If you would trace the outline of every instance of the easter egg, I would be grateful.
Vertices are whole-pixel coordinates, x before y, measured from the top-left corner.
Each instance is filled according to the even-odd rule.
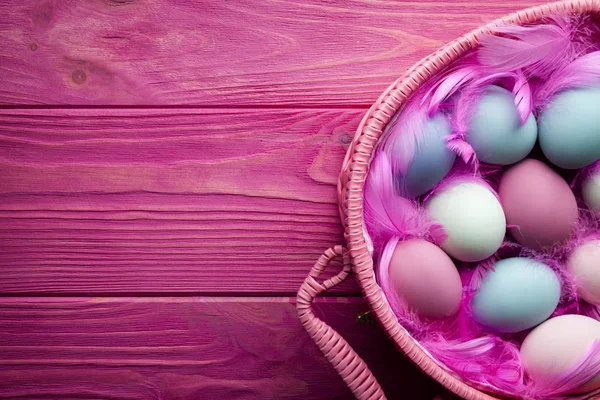
[[[577,285],[577,293],[579,297],[591,304],[600,304],[600,240],[596,239],[590,239],[574,249],[568,257],[567,262],[567,269],[573,276]]]
[[[391,282],[397,294],[405,301],[409,308],[415,311],[420,316],[435,319],[446,317],[455,314],[460,305],[462,294],[462,286],[459,274],[452,260],[437,246],[424,240],[413,239],[404,241],[398,243],[393,253],[389,267],[389,274]]]
[[[498,86],[490,85],[485,88],[470,122],[467,139],[473,148],[479,160],[486,163],[505,165],[516,163],[526,157],[532,150],[537,139],[537,124],[533,114],[530,114],[526,122],[522,125],[514,100],[514,96],[510,91]]]
[[[518,242],[532,249],[539,250],[564,242],[570,237],[575,227],[578,217],[578,212],[576,200],[568,184],[555,172],[542,162],[532,159],[526,159],[506,171],[500,181],[498,192],[503,205],[509,230]]]
[[[506,228],[506,222],[504,213],[499,201],[490,189],[477,181],[459,180],[453,183],[449,183],[446,188],[435,194],[428,200],[425,206],[430,216],[444,227],[447,237],[441,246],[450,256],[462,261],[479,261],[488,257],[495,253],[504,239]]]
[[[600,171],[596,171],[596,172],[590,175],[585,178],[582,184],[582,198],[588,208],[598,214],[600,214]]]
[[[473,316],[481,325],[494,332],[507,333],[519,332],[537,325],[547,319],[555,309],[560,299],[560,283],[555,273],[546,265],[532,259],[521,257],[515,257],[498,261],[484,279],[472,302]]]
[[[521,358],[533,382],[537,384],[551,384],[559,379],[579,362],[595,341],[600,340],[600,322],[588,317],[580,315],[563,315],[548,320],[531,331],[523,342],[520,350]],[[568,392],[571,393],[584,393],[600,387],[600,371],[594,371],[579,371],[591,375],[590,379],[582,385]]]
[[[447,175],[451,168],[456,158],[456,154],[447,148],[444,137],[452,133],[446,117],[442,114],[438,114],[427,121],[423,136],[415,145],[413,158],[408,168],[406,175],[398,175],[398,181],[400,192],[404,195],[410,197],[417,197],[429,191]]]
[[[600,158],[600,87],[567,90],[554,97],[540,116],[539,127],[539,143],[544,154],[550,162],[562,168],[569,169],[578,169],[589,165]]]

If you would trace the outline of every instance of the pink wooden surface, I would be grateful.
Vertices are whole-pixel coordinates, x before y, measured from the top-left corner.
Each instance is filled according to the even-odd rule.
[[[264,293],[291,295],[297,290],[311,265],[324,249],[343,241],[335,199],[335,184],[344,153],[343,139],[358,123],[364,110],[184,109],[103,109],[39,110],[0,110],[1,143],[0,168],[3,177],[0,187],[0,292],[21,293]],[[356,293],[356,285],[351,281],[339,290]]]
[[[195,1],[189,0],[3,0],[0,4],[2,48],[0,55],[3,79],[0,102],[6,104],[128,104],[263,105],[279,106],[284,105],[370,105],[384,88],[411,64],[457,36],[495,17],[542,2],[533,0],[445,1],[332,1],[306,0],[295,2],[276,0]]]
[[[340,399],[349,397],[349,391],[324,359],[318,349],[301,328],[294,306],[289,298],[154,298],[6,298],[0,306],[0,351],[3,357],[0,372],[0,398],[43,398],[78,399],[82,398],[155,399]],[[366,309],[361,299],[340,297],[320,300],[315,311],[342,332],[361,355],[371,364],[389,393],[404,394],[413,399],[430,399],[439,389],[424,374],[412,368],[395,350],[376,324],[356,325],[355,314]],[[396,387],[398,368],[402,368],[405,379],[411,383],[407,389]]]
[[[490,19],[542,1],[324,1],[236,0],[229,1],[149,0],[0,0],[0,398],[181,399],[347,399],[350,395],[298,323],[291,299],[319,253],[342,240],[336,202],[335,184],[348,136],[379,93],[414,62],[449,40]],[[442,390],[399,356],[377,325],[357,325],[356,314],[367,310],[353,283],[347,283],[317,305],[318,314],[348,339],[373,369],[390,398],[430,399]]]

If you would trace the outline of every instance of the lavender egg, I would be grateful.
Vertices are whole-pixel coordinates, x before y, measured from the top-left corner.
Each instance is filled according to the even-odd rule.
[[[532,159],[526,159],[507,170],[501,178],[498,191],[511,233],[519,243],[535,250],[541,250],[566,242],[571,236],[578,220],[578,209],[575,197],[571,189],[565,180],[548,166],[540,161]]]
[[[413,239],[398,243],[393,253],[389,267],[389,277],[395,291],[399,297],[403,299],[410,309],[416,312],[419,316],[431,319],[437,319],[451,316],[458,311],[462,296],[462,283],[458,272],[452,260],[436,245],[421,239]]]
[[[515,163],[526,157],[534,147],[537,137],[537,125],[534,117],[531,113],[523,125],[514,102],[514,96],[510,91],[498,86],[490,85],[485,88],[470,122],[467,140],[474,150],[479,160],[485,163],[507,165]]]
[[[415,149],[413,158],[406,174],[398,176],[398,183],[400,191],[404,196],[411,197],[417,197],[422,195],[429,191],[447,175],[451,168],[456,158],[456,154],[447,148],[444,138],[451,133],[451,129],[446,117],[442,114],[438,114],[427,121],[422,140],[415,144]]]
[[[540,116],[539,133],[539,142],[544,155],[556,166],[566,169],[578,169],[589,165],[600,158],[600,88],[570,89],[555,96]]]

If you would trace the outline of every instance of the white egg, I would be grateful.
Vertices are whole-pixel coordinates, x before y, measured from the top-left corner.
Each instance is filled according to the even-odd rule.
[[[577,284],[577,292],[579,297],[591,304],[600,304],[600,240],[594,239],[585,242],[573,250],[569,256],[567,262],[567,269],[573,276]]]
[[[596,172],[585,179],[582,186],[582,197],[585,203],[589,209],[597,213],[600,213],[600,173]]]
[[[551,386],[565,382],[565,374],[578,364],[592,348],[595,341],[600,341],[600,323],[594,319],[580,315],[564,315],[549,319],[531,331],[521,345],[520,354],[529,375],[537,386]],[[564,392],[573,393],[583,393],[600,388],[600,374],[597,369],[591,370],[592,365],[577,372],[590,378],[586,383],[585,379],[582,384]]]
[[[482,260],[494,254],[501,244],[504,238],[506,230],[506,221],[503,209],[498,199],[490,189],[480,183],[459,181],[431,197],[427,203],[426,208],[431,216],[443,226],[448,236],[441,246],[447,253],[458,260],[470,262]]]

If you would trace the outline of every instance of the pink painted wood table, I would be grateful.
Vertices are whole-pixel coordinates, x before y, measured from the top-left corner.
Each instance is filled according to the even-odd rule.
[[[348,399],[351,395],[301,327],[294,311],[294,294],[316,258],[326,247],[343,242],[336,204],[336,180],[348,139],[365,111],[383,89],[412,64],[446,42],[495,17],[539,3],[535,0],[429,1],[208,0],[0,0],[0,399]],[[390,398],[430,400],[443,390],[400,356],[376,324],[357,324],[357,314],[368,310],[355,285],[349,282],[316,304],[317,314],[340,331],[373,369]]]

